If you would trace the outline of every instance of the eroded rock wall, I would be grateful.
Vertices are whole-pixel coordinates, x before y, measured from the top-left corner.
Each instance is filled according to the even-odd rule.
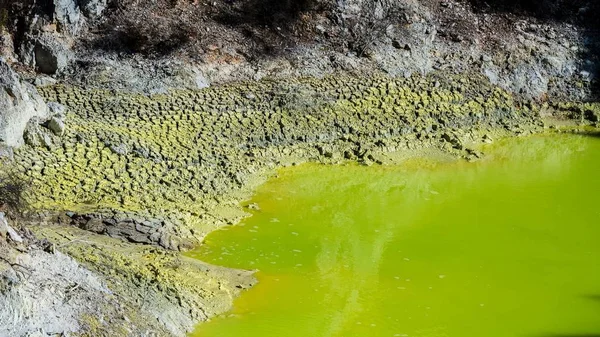
[[[48,117],[49,111],[44,101],[33,86],[21,80],[20,76],[15,72],[11,68],[1,57],[0,59],[0,145],[13,146],[19,146],[23,144],[23,133],[29,120],[35,117],[44,118]]]

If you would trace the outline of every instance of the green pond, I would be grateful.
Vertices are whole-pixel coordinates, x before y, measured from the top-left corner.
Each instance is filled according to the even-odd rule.
[[[223,266],[257,270],[259,284],[238,298],[231,312],[200,325],[191,336],[213,337],[246,336],[309,336],[514,337],[600,337],[600,138],[596,136],[554,135],[500,141],[483,148],[487,156],[478,162],[414,159],[398,166],[306,165],[281,170],[277,176],[259,189],[251,202],[261,207],[240,225],[211,233],[201,247],[190,254],[196,258]]]

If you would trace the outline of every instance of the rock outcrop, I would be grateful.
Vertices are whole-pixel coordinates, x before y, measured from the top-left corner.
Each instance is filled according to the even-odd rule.
[[[71,51],[65,41],[61,39],[56,35],[48,33],[38,35],[27,34],[24,41],[21,46],[20,56],[23,63],[34,68],[39,72],[44,74],[53,75],[59,73],[68,66],[73,57]]]
[[[82,12],[87,18],[95,19],[100,17],[107,6],[107,0],[79,0],[78,2]]]
[[[58,23],[61,30],[71,35],[75,35],[80,32],[85,22],[85,18],[84,18],[78,5],[77,1],[73,0],[54,0],[54,18]]]
[[[23,144],[23,133],[29,120],[34,117],[47,118],[49,114],[48,108],[33,86],[22,81],[17,73],[16,74],[4,60],[0,57],[0,144],[16,147]]]

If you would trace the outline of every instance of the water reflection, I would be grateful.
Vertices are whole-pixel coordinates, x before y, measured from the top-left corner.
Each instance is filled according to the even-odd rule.
[[[446,189],[441,192],[436,190],[440,177],[429,170],[406,172],[406,175],[365,179],[371,183],[355,184],[363,179],[353,176],[338,177],[329,186],[304,186],[326,196],[327,204],[316,207],[319,224],[332,228],[321,239],[316,264],[319,272],[320,282],[328,291],[323,303],[333,309],[324,336],[341,336],[361,321],[361,315],[379,304],[369,299],[375,289],[381,288],[381,267],[387,246],[396,240],[399,232],[420,222],[429,208],[430,203],[442,203],[451,199],[458,199],[477,184],[480,177],[476,172],[488,170],[484,161],[481,165],[454,163],[466,171],[456,172],[455,183],[445,181]],[[530,179],[530,171],[535,170],[548,177],[560,176],[570,169],[569,160],[579,152],[586,151],[587,144],[582,137],[574,137],[566,141],[549,137],[530,142],[526,148],[518,145],[494,153],[496,160],[505,156],[511,159],[510,174],[518,179]],[[391,222],[388,216],[391,208],[395,214],[402,214],[401,218]],[[435,332],[421,332],[428,336],[446,335],[443,330]],[[356,224],[356,213],[361,213],[361,219],[369,219],[364,223]],[[521,166],[520,174],[514,174],[515,163]],[[534,167],[530,164],[532,159],[537,163]]]
[[[378,179],[362,179],[356,176],[347,176],[337,180],[325,191],[321,191],[322,195],[338,196],[338,198],[326,198],[329,202],[326,208],[317,206],[320,225],[332,228],[327,233],[332,234],[322,236],[316,263],[319,273],[321,284],[325,284],[328,291],[324,303],[335,309],[332,313],[327,329],[323,336],[340,336],[351,330],[353,325],[364,323],[360,321],[361,313],[369,311],[379,303],[368,300],[374,289],[379,289],[381,275],[380,268],[388,245],[394,241],[399,231],[411,226],[413,219],[418,218],[427,208],[423,201],[428,201],[440,194],[432,187],[433,181],[428,172],[416,173],[390,177],[383,175]],[[389,219],[389,212],[403,214],[402,218],[395,221]],[[360,219],[368,219],[362,223],[356,224],[356,213],[361,214]],[[358,185],[353,182],[357,180],[372,182]],[[359,169],[354,174],[361,174]]]
[[[405,167],[338,167],[306,166],[282,171],[279,180],[268,184],[253,201],[261,205],[261,210],[243,226],[209,236],[211,248],[203,257],[210,261],[240,268],[257,268],[261,270],[261,284],[240,298],[236,319],[213,320],[197,336],[280,336],[284,330],[289,337],[316,336],[507,337],[600,337],[597,287],[600,283],[600,274],[595,267],[600,258],[597,203],[600,179],[595,179],[599,165],[600,142],[592,144],[590,137],[564,136],[516,140],[507,144],[497,142],[484,151],[490,154],[477,163],[412,164]],[[230,247],[231,254],[221,255],[222,247]],[[592,294],[584,300],[580,294]]]

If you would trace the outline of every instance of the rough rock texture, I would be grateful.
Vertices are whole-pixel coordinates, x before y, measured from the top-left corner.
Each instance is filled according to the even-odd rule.
[[[26,230],[17,231],[9,225],[4,216],[0,214],[0,332],[0,336],[22,337],[41,336],[183,336],[193,328],[196,323],[230,310],[233,299],[244,289],[251,287],[256,282],[250,272],[211,266],[158,249],[139,246],[133,246],[73,228],[28,225]],[[48,240],[36,240],[31,230]],[[13,239],[16,234],[20,240]]]
[[[513,133],[523,133],[540,127],[539,107],[531,102],[520,100],[480,76],[470,78],[442,74],[438,76],[402,78],[378,77],[367,78],[349,77],[306,78],[281,81],[264,81],[151,96],[82,89],[61,86],[43,87],[41,91],[48,101],[57,101],[68,107],[66,121],[69,126],[56,146],[24,147],[15,154],[16,170],[34,185],[30,203],[37,208],[72,213],[69,222],[82,228],[135,242],[157,244],[170,249],[185,249],[215,228],[238,221],[243,214],[237,206],[238,194],[253,187],[269,169],[286,163],[319,160],[339,161],[345,158],[369,164],[378,161],[378,154],[402,150],[416,145],[437,147],[466,156],[464,140],[480,140],[486,130],[503,129]]]
[[[161,336],[183,336],[199,322],[230,310],[234,299],[245,289],[252,287],[256,282],[251,272],[212,266],[193,259],[152,247],[123,243],[110,238],[71,228],[57,228],[52,225],[33,228],[37,234],[46,237],[59,248],[105,279],[108,286],[118,300],[120,317],[114,321],[101,317],[88,317],[88,327],[83,331],[88,331],[90,336],[106,335],[113,336],[136,335]],[[104,313],[105,308],[91,312]]]
[[[69,61],[69,51],[65,46],[55,39],[48,35],[44,35],[36,39],[34,50],[35,58],[35,65],[39,72],[47,74],[54,74],[67,66]]]
[[[18,146],[23,144],[23,133],[29,120],[34,117],[46,118],[49,113],[48,108],[33,86],[23,82],[20,78],[6,63],[1,57],[0,59],[0,143],[10,146]]]
[[[341,71],[364,75],[376,73],[400,77],[442,70],[457,74],[475,69],[496,84],[514,93],[540,100],[551,98],[578,100],[593,99],[598,81],[598,28],[587,13],[597,7],[593,1],[579,1],[581,8],[570,7],[570,13],[554,13],[551,20],[524,6],[501,6],[502,1],[491,1],[479,7],[476,0],[331,1],[327,0],[303,1],[299,3],[257,0],[217,1],[212,2],[156,0],[143,2],[127,0],[108,6],[106,0],[54,0],[52,7],[35,4],[15,14],[24,16],[25,27],[12,27],[21,63],[36,65],[36,49],[43,55],[48,55],[39,70],[49,73],[59,72],[62,80],[77,85],[151,93],[163,93],[170,89],[197,88],[234,81],[297,76],[324,76]],[[57,44],[37,43],[34,38],[56,33]],[[74,57],[62,57],[73,46]],[[549,1],[565,5],[563,1]]]
[[[0,55],[5,58],[5,62],[11,63],[16,61],[15,49],[12,37],[6,30],[0,28]]]
[[[77,60],[64,78],[72,84],[155,93],[175,88],[191,88],[188,73],[197,72],[202,84],[220,84],[233,81],[306,76],[321,77],[341,71],[364,75],[375,73],[390,76],[401,77],[441,70],[458,74],[475,69],[494,83],[514,93],[540,100],[551,98],[579,100],[592,98],[598,60],[594,47],[597,40],[592,30],[569,21],[549,20],[528,16],[480,11],[468,1],[403,0],[398,2],[382,1],[371,9],[367,4],[374,1],[338,1],[325,12],[307,10],[297,17],[286,12],[265,14],[266,26],[253,16],[251,9],[246,8],[249,1],[217,2],[209,6],[191,5],[180,2],[170,6],[160,2],[137,7],[138,12],[123,5],[117,12],[109,10],[104,14],[112,26],[104,26],[95,34],[88,35],[76,44]],[[381,18],[383,3],[391,3],[398,12],[397,18]],[[367,48],[359,53],[350,45],[356,39],[369,41]],[[141,14],[155,17],[157,28],[148,27],[141,18]],[[367,25],[370,19],[380,28],[354,31],[356,26]],[[140,49],[123,53],[122,49],[132,44],[141,44]],[[167,48],[160,47],[180,38],[180,45]],[[155,51],[151,57],[144,56],[145,46]],[[171,23],[174,16],[181,18],[181,27]],[[279,14],[290,16],[288,22],[277,20]],[[238,25],[228,23],[223,17],[239,21]],[[178,31],[191,37],[170,36]],[[202,29],[192,25],[203,21]],[[128,29],[114,29],[121,23]],[[160,34],[164,40],[153,41]],[[114,50],[111,44],[123,46]],[[172,29],[171,35],[161,31]]]
[[[45,33],[37,36],[27,34],[21,46],[21,50],[20,54],[21,58],[25,64],[34,68],[41,73],[52,75],[62,71],[67,67],[73,56],[65,41],[61,40],[56,34]]]
[[[92,19],[96,19],[100,17],[107,6],[107,0],[78,0],[79,7],[85,16]]]
[[[54,17],[60,26],[58,28],[68,34],[73,35],[77,35],[81,30],[85,24],[85,19],[82,15],[78,4],[76,0],[53,0],[54,6]],[[95,6],[93,5],[98,1],[89,1],[85,3],[86,5],[86,10],[88,9],[87,5],[91,6],[88,8],[94,10]]]
[[[197,67],[180,61],[171,59],[149,62],[143,58],[135,57],[126,60],[111,57],[109,58],[88,56],[79,58],[78,63],[82,71],[71,69],[68,82],[74,82],[81,86],[88,87],[95,87],[110,88],[115,90],[141,92],[152,94],[164,94],[170,89],[201,89],[207,87],[212,83],[204,76],[203,71]]]
[[[71,258],[59,252],[52,254],[39,250],[26,254],[15,254],[13,260],[14,268],[8,269],[2,268],[0,279],[0,301],[3,305],[0,311],[0,336],[25,336],[33,332],[43,332],[50,335],[75,332],[81,329],[80,321],[82,315],[97,312],[103,311],[103,303],[96,301],[108,297],[110,292],[104,283],[94,274],[81,266]]]

